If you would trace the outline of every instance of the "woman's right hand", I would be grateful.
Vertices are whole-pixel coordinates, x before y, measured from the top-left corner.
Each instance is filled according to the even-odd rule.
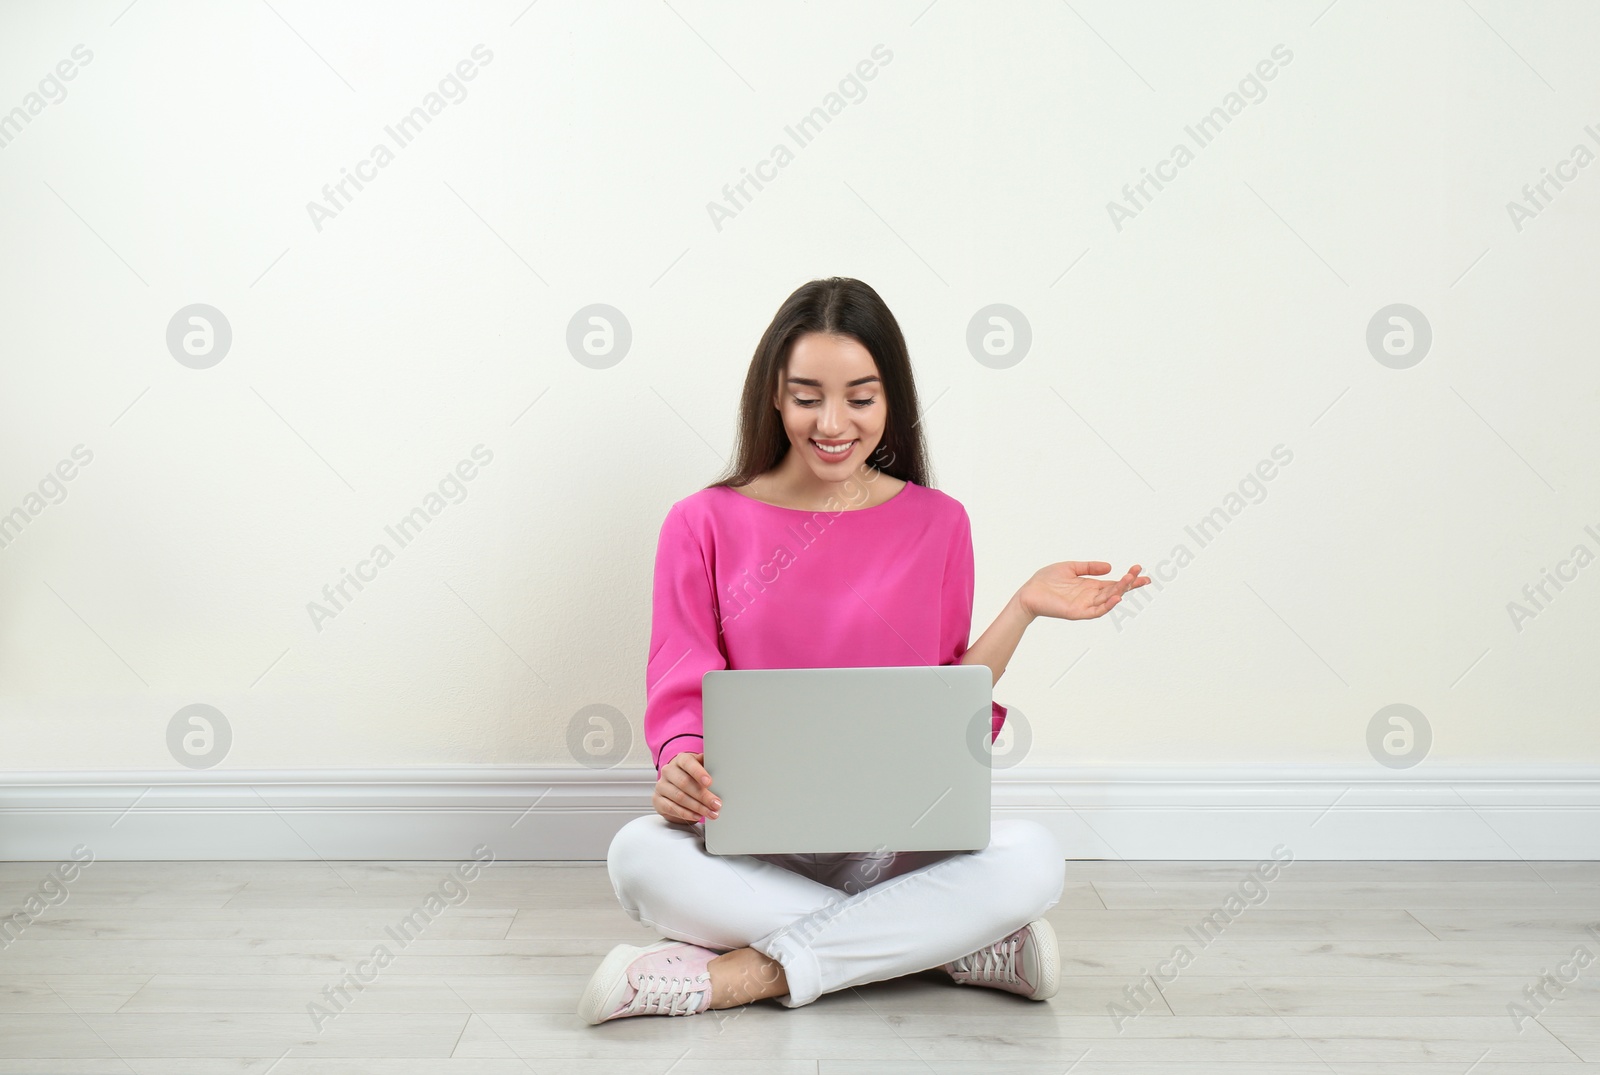
[[[652,803],[657,812],[670,821],[694,825],[704,817],[715,818],[720,809],[720,799],[708,790],[712,779],[703,766],[704,752],[692,753],[684,751],[673,756],[661,773],[655,788]]]

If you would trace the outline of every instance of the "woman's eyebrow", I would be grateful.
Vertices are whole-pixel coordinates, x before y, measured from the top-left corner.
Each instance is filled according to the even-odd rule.
[[[821,384],[819,380],[797,377],[787,377],[787,383],[807,385],[820,388]],[[847,382],[846,387],[851,387],[870,382],[881,381],[876,375],[870,375]]]

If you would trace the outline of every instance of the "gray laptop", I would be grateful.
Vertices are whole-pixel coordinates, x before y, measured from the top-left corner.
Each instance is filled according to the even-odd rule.
[[[937,666],[716,670],[705,673],[702,680],[704,762],[722,806],[719,817],[703,822],[706,850],[716,855],[984,849],[990,839],[992,673],[985,664]]]

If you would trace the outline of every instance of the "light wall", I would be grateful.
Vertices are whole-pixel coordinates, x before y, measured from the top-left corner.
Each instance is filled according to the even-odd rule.
[[[8,770],[179,769],[173,715],[195,703],[216,708],[232,737],[226,753],[190,766],[235,769],[580,764],[595,705],[615,707],[632,746],[615,765],[649,766],[641,729],[654,540],[668,506],[712,480],[731,450],[739,390],[757,340],[784,296],[813,276],[859,276],[888,301],[911,344],[937,483],[971,512],[978,570],[974,638],[1036,567],[1067,558],[1141,564],[1159,579],[1098,622],[1036,622],[995,692],[1030,729],[1029,766],[1381,765],[1368,731],[1384,706],[1412,705],[1432,730],[1426,765],[1598,762],[1600,511],[1592,316],[1600,208],[1597,10],[1585,4],[1411,4],[807,3],[210,4],[6,5],[0,16],[0,109],[21,108],[60,64],[74,77],[0,148],[0,513],[22,509],[0,552],[0,712]],[[570,323],[593,303],[620,313],[632,342],[611,366],[569,347]],[[232,334],[226,353],[176,358],[168,325],[192,303],[219,310]],[[1395,303],[1425,316],[1432,344],[1397,357],[1369,345],[1369,323]],[[385,532],[463,463],[474,475],[404,548]],[[307,609],[381,543],[395,556],[330,617]],[[1202,146],[1187,132],[1265,63],[1273,78]],[[400,147],[387,131],[457,70],[465,91]],[[969,346],[972,321],[994,303],[1016,311],[980,327],[1032,336],[1020,360]],[[802,147],[786,131],[837,92],[842,108]],[[1536,606],[1524,593],[1581,548],[1584,565]],[[731,215],[707,209],[750,171],[770,177]],[[1507,209],[1549,172],[1570,177],[1536,212]],[[1170,179],[1128,213],[1123,187],[1163,168]],[[354,170],[371,177],[331,212],[322,190]],[[1218,508],[1226,523],[1203,545],[1187,529]]]

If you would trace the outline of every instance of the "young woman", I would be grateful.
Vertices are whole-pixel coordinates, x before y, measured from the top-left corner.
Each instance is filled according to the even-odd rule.
[[[1042,915],[1058,902],[1064,885],[1064,855],[1047,828],[1027,819],[995,819],[989,845],[980,851],[713,856],[704,847],[704,820],[721,809],[703,761],[700,678],[711,669],[985,664],[999,680],[1027,625],[1037,616],[1087,620],[1108,612],[1128,589],[1149,583],[1136,565],[1118,581],[1089,578],[1112,570],[1108,562],[1063,562],[1044,567],[1027,580],[976,644],[968,646],[975,583],[970,521],[961,503],[932,487],[909,356],[898,324],[875,290],[858,280],[838,277],[807,283],[788,297],[761,339],[744,384],[736,460],[727,476],[671,506],[661,530],[656,559],[644,729],[658,773],[651,814],[625,824],[608,847],[608,874],[626,913],[669,938],[646,947],[619,944],[604,960],[581,997],[579,1013],[590,1024],[640,1014],[690,1015],[775,996],[786,1007],[801,1007],[827,992],[938,967],[958,983],[996,987],[1042,1001],[1055,993],[1059,974],[1055,934]],[[992,735],[997,735],[1007,711],[995,703]],[[838,788],[842,808],[851,789]]]

